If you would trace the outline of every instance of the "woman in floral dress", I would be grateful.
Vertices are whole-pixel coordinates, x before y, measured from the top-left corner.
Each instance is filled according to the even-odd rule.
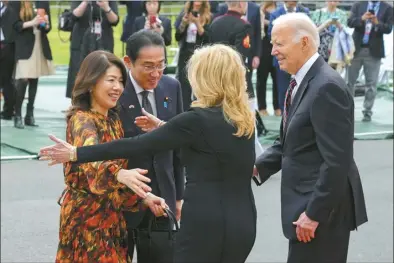
[[[158,216],[163,215],[164,200],[153,195],[149,195],[143,200],[127,188],[142,175],[138,174],[147,172],[139,169],[123,170],[127,167],[126,160],[114,160],[82,164],[70,162],[64,165],[64,171],[66,188],[59,200],[61,209],[58,252],[56,258],[56,262],[63,263],[89,262],[112,263],[122,263],[131,262],[127,252],[127,233],[126,224],[122,214],[124,210],[134,211],[148,206]],[[118,100],[123,91],[127,74],[121,61],[111,53],[103,51],[95,51],[88,55],[81,65],[73,92],[72,106],[67,114],[67,142],[75,146],[87,146],[111,141],[123,137],[123,131],[121,123],[115,109]]]

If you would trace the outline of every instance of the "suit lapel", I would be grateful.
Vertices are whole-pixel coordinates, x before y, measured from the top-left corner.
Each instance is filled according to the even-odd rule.
[[[311,79],[315,76],[318,70],[321,66],[325,62],[321,56],[319,56],[317,60],[314,63],[305,76],[302,81],[298,88],[296,95],[295,95],[290,107],[288,116],[287,120],[287,124],[284,131],[283,136],[284,140],[285,140],[287,133],[288,127],[290,126],[292,118],[294,115],[305,93],[309,86],[308,84]]]
[[[156,104],[157,116],[159,119],[163,119],[163,114],[165,111],[164,103],[165,101],[165,95],[162,88],[159,83],[157,87],[156,87],[154,91],[155,99]]]
[[[124,110],[130,118],[131,119],[133,119],[141,114],[141,108],[136,92],[129,75],[128,74],[128,79],[127,79],[125,91],[123,93],[120,99],[120,103],[122,106]]]

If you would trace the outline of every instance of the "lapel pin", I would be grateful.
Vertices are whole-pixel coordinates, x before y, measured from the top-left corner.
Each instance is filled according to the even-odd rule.
[[[133,105],[129,105],[130,110],[131,108],[134,109],[136,107]]]

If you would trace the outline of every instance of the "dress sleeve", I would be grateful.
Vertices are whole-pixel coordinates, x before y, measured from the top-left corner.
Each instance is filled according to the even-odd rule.
[[[126,186],[118,182],[117,181],[116,176],[119,170],[123,168],[126,162],[125,160],[115,160],[111,161],[102,161],[86,163],[80,165],[80,168],[87,178],[90,191],[95,194],[100,195],[106,194],[120,188],[125,188]],[[99,127],[97,127],[93,119],[87,113],[78,113],[72,117],[71,117],[69,125],[70,125],[71,144],[78,147],[93,145],[98,145],[99,143],[98,133]]]
[[[201,119],[195,111],[191,110],[190,111],[177,115],[164,125],[154,131],[141,135],[129,138],[125,138],[97,145],[89,144],[92,146],[82,145],[85,147],[77,147],[77,160],[82,163],[103,160],[109,160],[121,158],[129,159],[136,155],[153,154],[163,151],[185,147],[192,144],[193,142],[201,132]]]

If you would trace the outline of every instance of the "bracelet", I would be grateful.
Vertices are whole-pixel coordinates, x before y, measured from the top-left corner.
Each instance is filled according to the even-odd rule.
[[[75,162],[77,159],[76,149],[78,149],[74,146],[73,146],[71,151],[70,154],[70,160],[71,162]]]
[[[110,13],[112,10],[110,7],[108,11],[104,11],[106,15],[107,14]]]

